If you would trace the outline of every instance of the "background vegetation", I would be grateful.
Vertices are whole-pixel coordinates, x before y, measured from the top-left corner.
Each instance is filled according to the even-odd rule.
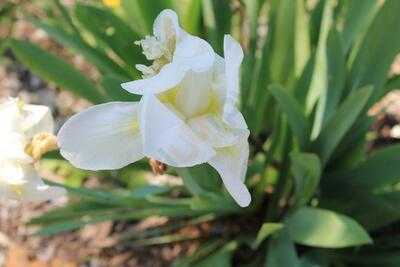
[[[400,146],[395,144],[370,149],[371,137],[370,131],[374,118],[368,115],[368,110],[388,92],[400,87],[400,77],[389,74],[391,65],[400,51],[400,32],[399,28],[400,0],[322,0],[316,1],[294,0],[164,0],[78,1],[68,6],[55,0],[41,2],[42,15],[38,17],[17,3],[10,2],[0,5],[0,21],[12,25],[18,13],[36,27],[41,29],[72,54],[80,55],[96,69],[96,75],[88,75],[78,70],[64,59],[30,41],[12,38],[12,29],[1,42],[3,49],[10,49],[17,59],[39,77],[95,104],[112,101],[138,100],[139,96],[131,95],[120,89],[120,83],[139,78],[134,65],[146,60],[134,42],[151,33],[153,20],[162,9],[171,8],[178,12],[184,29],[209,41],[216,51],[221,55],[224,33],[232,33],[245,49],[245,60],[242,66],[241,108],[251,131],[251,156],[246,181],[252,193],[253,200],[250,208],[240,209],[224,190],[216,173],[207,165],[184,169],[168,168],[167,173],[175,183],[153,184],[147,178],[150,168],[145,160],[116,172],[90,173],[73,168],[56,153],[47,155],[41,164],[65,176],[65,184],[56,184],[66,188],[72,194],[68,206],[54,209],[30,222],[40,226],[39,235],[51,235],[108,220],[133,222],[153,216],[167,216],[171,223],[121,238],[121,242],[128,242],[136,246],[149,246],[195,239],[201,243],[196,252],[176,260],[172,266],[265,266],[269,267],[354,266],[400,266],[399,234],[400,208]],[[179,229],[199,224],[222,225],[222,230],[204,232],[198,235],[182,234]],[[99,188],[85,188],[81,183],[90,175],[97,175],[105,183]]]

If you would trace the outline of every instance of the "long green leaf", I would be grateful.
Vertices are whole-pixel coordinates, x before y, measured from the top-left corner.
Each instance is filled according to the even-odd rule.
[[[104,45],[108,47],[124,62],[126,62],[134,75],[137,71],[132,68],[136,64],[146,62],[139,46],[135,45],[134,42],[140,39],[140,36],[135,32],[120,18],[115,15],[109,10],[107,9],[79,3],[75,7],[75,15],[81,25],[89,31],[95,37],[96,41],[100,41]]]
[[[298,138],[299,142],[303,147],[307,146],[309,137],[309,129],[308,122],[303,113],[300,106],[296,100],[284,90],[281,86],[277,85],[272,85],[268,87],[268,88],[277,101],[279,105],[281,110],[285,113],[288,119],[289,124],[293,132],[296,136]]]
[[[281,267],[285,266],[289,267],[299,267],[300,262],[299,261],[295,247],[287,232],[285,231],[281,231],[278,236],[270,241],[268,248],[267,258],[266,262],[265,267]]]
[[[77,36],[69,33],[62,28],[52,24],[37,20],[31,20],[34,25],[42,29],[57,41],[63,45],[68,49],[72,49],[75,53],[79,53],[83,56],[96,67],[104,73],[107,74],[111,74],[122,75],[125,79],[129,79],[129,74],[121,67],[116,63],[111,60],[105,53],[89,45],[84,42]]]
[[[192,34],[197,35],[199,34],[201,18],[201,10],[202,1],[200,0],[174,0],[174,5],[178,12],[182,26],[185,30]]]
[[[126,79],[122,77],[114,75],[104,75],[101,81],[101,86],[103,87],[106,94],[110,99],[110,100],[117,101],[130,101],[135,102],[140,100],[140,96],[129,93],[123,89],[122,90],[121,83],[126,82]]]
[[[285,224],[292,239],[297,243],[309,246],[327,248],[340,248],[363,245],[373,243],[367,232],[355,221],[349,217],[327,210],[305,207],[297,211],[288,218]]]
[[[277,223],[264,223],[261,227],[257,234],[257,235],[256,239],[252,245],[253,250],[254,249],[258,248],[261,243],[268,237],[272,235],[280,230],[284,227],[283,224]]]
[[[291,153],[291,170],[294,176],[295,180],[295,192],[296,204],[299,206],[305,205],[311,198],[314,194],[319,182],[322,171],[322,167],[319,158],[315,154],[307,153]]]
[[[234,241],[231,241],[220,249],[215,252],[206,258],[197,263],[192,266],[195,267],[208,267],[213,266],[224,267],[228,267],[232,266],[232,257],[234,252],[237,248],[238,247],[238,243]]]
[[[352,170],[335,174],[330,176],[337,181],[348,181],[352,186],[361,187],[366,190],[378,190],[395,184],[400,182],[400,160],[400,145],[394,145],[375,151],[368,159]]]
[[[374,0],[357,0],[353,1],[347,1],[348,7],[344,20],[344,24],[342,34],[343,46],[345,53],[349,50],[351,46],[360,34],[364,32],[370,23],[379,7],[378,1]]]
[[[388,80],[386,85],[385,88],[386,86],[386,91],[385,93],[395,89],[400,89],[400,75],[397,75]]]
[[[367,108],[383,95],[384,90],[382,90],[389,69],[395,56],[400,50],[400,34],[393,34],[398,32],[398,15],[400,12],[400,1],[396,0],[387,0],[379,10],[374,20],[368,29],[366,34],[361,44],[362,44],[352,65],[350,75],[350,82],[349,87],[351,91],[366,85],[374,85],[374,91],[367,106]]]
[[[215,51],[221,55],[223,51],[223,42],[224,34],[230,33],[231,20],[232,14],[230,11],[230,4],[228,0],[221,0],[217,1],[207,0],[202,0],[202,10],[204,23],[208,37],[208,39]]]
[[[327,43],[329,33],[333,20],[332,16],[334,0],[327,0],[324,7],[322,20],[320,30],[318,44],[316,52],[314,71],[307,97],[306,104],[306,112],[308,115],[312,113],[316,104],[318,103],[318,105],[315,116],[311,137],[313,140],[317,137],[321,130],[324,117],[325,108],[328,100],[327,98],[329,82],[329,77]]]
[[[327,124],[325,128],[321,132],[318,138],[314,144],[314,148],[317,153],[320,157],[323,163],[326,163],[329,159],[339,143],[347,132],[352,126],[365,106],[372,92],[372,88],[368,86],[352,93],[339,107],[337,111],[332,118]]]
[[[295,76],[298,77],[302,74],[303,70],[309,59],[311,54],[310,40],[309,31],[309,18],[305,6],[305,2],[302,0],[296,0],[295,29],[294,35],[295,40],[294,44],[295,56],[294,63],[295,61]]]
[[[293,67],[294,61],[294,54],[295,52],[293,48],[294,44],[294,36],[295,6],[296,2],[292,0],[283,0],[278,2],[275,16],[272,42],[272,50],[270,62],[271,81],[285,85],[289,85],[289,84],[294,76],[294,71]]]
[[[19,61],[28,66],[32,71],[43,79],[52,82],[61,87],[69,90],[77,95],[85,98],[94,103],[100,103],[104,101],[104,97],[96,86],[77,70],[63,60],[45,51],[36,45],[28,42],[14,39],[9,41],[9,45],[15,54]]]
[[[132,0],[138,3],[137,4],[137,5],[141,14],[145,21],[148,32],[151,32],[153,28],[153,23],[155,19],[162,10],[167,9],[172,9],[173,7],[173,1],[171,0],[150,0],[152,1],[146,0]]]

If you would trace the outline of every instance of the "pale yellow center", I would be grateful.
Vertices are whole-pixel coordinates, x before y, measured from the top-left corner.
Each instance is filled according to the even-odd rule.
[[[163,103],[169,106],[173,107],[173,109],[177,111],[186,119],[190,119],[194,117],[210,114],[211,115],[216,115],[222,113],[221,103],[219,98],[217,94],[212,90],[208,90],[206,99],[202,99],[203,103],[196,108],[196,109],[189,113],[186,108],[182,105],[182,101],[178,101],[178,97],[181,97],[181,89],[178,85],[177,87],[171,89],[158,95],[158,99]]]

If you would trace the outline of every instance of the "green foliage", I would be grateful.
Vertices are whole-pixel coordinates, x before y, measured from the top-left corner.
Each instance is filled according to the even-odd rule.
[[[104,101],[105,99],[99,89],[81,73],[63,60],[47,52],[36,45],[25,41],[15,40],[10,40],[9,43],[18,59],[25,64],[35,73],[43,79],[53,82],[58,85],[73,92],[74,93],[85,98],[94,103],[98,103]]]
[[[352,219],[346,216],[335,213],[331,211],[320,209],[307,207],[303,207],[288,217],[286,224],[289,234],[294,241],[301,244],[310,246],[326,248],[340,248],[359,245],[368,244],[372,242],[372,240],[362,227],[362,226]]]
[[[217,173],[207,164],[194,167],[169,169],[167,173],[181,177],[182,185],[153,186],[145,178],[149,170],[142,161],[115,173],[107,172],[95,174],[118,182],[101,188],[84,188],[82,182],[90,173],[75,169],[60,160],[45,160],[43,164],[66,177],[66,185],[54,184],[66,188],[74,200],[65,207],[59,208],[32,220],[32,224],[40,225],[39,234],[48,235],[76,229],[87,224],[110,220],[140,220],[154,215],[186,219],[165,228],[153,229],[123,240],[135,246],[150,246],[183,241],[191,238],[175,232],[186,225],[226,221],[241,231],[230,235],[210,235],[193,254],[176,261],[173,266],[266,266],[270,267],[399,266],[398,244],[391,239],[400,222],[400,145],[393,145],[367,153],[367,136],[374,118],[368,117],[368,109],[390,91],[400,88],[400,76],[388,77],[391,64],[400,50],[400,35],[399,28],[400,0],[355,0],[349,1],[318,0],[312,8],[304,0],[217,0],[122,0],[121,7],[113,9],[81,0],[71,9],[54,0],[54,11],[46,19],[29,17],[29,21],[71,52],[82,56],[98,70],[99,78],[89,78],[59,57],[27,41],[9,39],[7,43],[19,61],[40,77],[95,103],[114,101],[138,101],[141,97],[122,91],[120,83],[140,77],[134,64],[147,64],[138,46],[133,43],[151,33],[153,20],[163,8],[172,8],[178,12],[181,23],[186,30],[207,40],[222,57],[224,34],[231,33],[244,46],[245,58],[242,67],[240,107],[251,130],[251,155],[246,181],[253,197],[252,205],[245,209],[239,208],[223,188]],[[0,20],[16,7],[7,4],[0,7]],[[242,263],[241,249],[254,251],[254,256]],[[247,222],[254,222],[251,229],[244,228]]]
[[[291,158],[291,170],[293,174],[295,182],[295,191],[294,196],[297,205],[301,206],[306,205],[313,196],[319,184],[320,178],[322,172],[322,168],[321,163],[319,159],[315,154],[307,153],[298,153],[294,152],[290,154]]]

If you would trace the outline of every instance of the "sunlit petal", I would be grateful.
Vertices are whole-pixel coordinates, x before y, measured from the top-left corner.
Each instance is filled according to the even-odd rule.
[[[224,40],[225,73],[226,81],[226,97],[224,107],[224,120],[236,128],[243,128],[246,124],[243,117],[236,107],[240,94],[240,66],[243,59],[243,51],[239,43],[233,39],[230,35],[225,35]]]
[[[237,144],[241,140],[249,135],[249,131],[246,129],[232,129],[223,121],[221,117],[213,114],[209,114],[200,116],[187,121],[192,130],[203,140],[205,140],[214,147],[220,148]]]
[[[249,153],[249,146],[246,138],[242,138],[244,139],[238,144],[233,146],[217,149],[217,153],[215,157],[207,162],[218,171],[221,177],[226,188],[230,194],[234,199],[241,207],[245,207],[249,205],[251,201],[251,196],[249,192],[244,183],[246,175]]]
[[[173,10],[167,9],[161,12],[157,17],[154,22],[153,29],[154,35],[158,38],[163,42],[168,42],[168,39],[173,38],[179,40],[184,32],[180,27],[178,17],[176,13]]]
[[[138,116],[139,106],[137,103],[124,102],[113,102],[94,106],[74,116],[64,124],[59,133],[58,138],[61,154],[74,165],[79,168],[92,170],[119,169],[142,158],[143,157],[141,136],[139,128]]]
[[[163,67],[157,75],[151,77],[146,79],[136,80],[130,82],[122,83],[121,87],[131,93],[135,94],[142,95],[146,93],[159,93],[167,90],[174,87],[181,82],[187,70],[186,66],[173,63],[169,63]]]
[[[175,102],[176,108],[187,118],[191,118],[202,113],[206,112],[210,105],[211,97],[210,83],[211,77],[211,72],[195,73],[191,71],[186,74],[184,80],[179,84],[179,88],[177,90]]]
[[[45,106],[35,105],[24,105],[23,108],[24,118],[22,123],[25,134],[27,138],[31,138],[38,133],[53,133],[54,129],[54,121],[51,112],[49,108]]]
[[[143,134],[144,150],[145,154],[169,165],[177,167],[186,167],[200,164],[205,162],[214,156],[215,152],[208,144],[197,137],[181,118],[163,104],[153,95],[147,95],[143,97],[143,109],[141,119],[141,123]]]

